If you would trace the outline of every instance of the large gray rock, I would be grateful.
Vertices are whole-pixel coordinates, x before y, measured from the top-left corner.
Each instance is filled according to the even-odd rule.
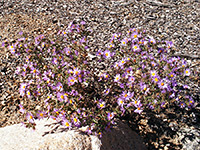
[[[141,138],[134,132],[125,124],[119,121],[116,127],[109,132],[108,132],[100,139],[96,136],[91,135],[89,136],[80,131],[85,129],[84,128],[77,130],[66,130],[61,126],[55,123],[55,121],[50,119],[48,120],[45,119],[41,120],[36,120],[36,130],[29,129],[24,127],[20,124],[16,124],[11,126],[7,126],[3,128],[0,128],[0,150],[117,150],[115,149],[122,150],[144,150],[146,149],[142,142]]]

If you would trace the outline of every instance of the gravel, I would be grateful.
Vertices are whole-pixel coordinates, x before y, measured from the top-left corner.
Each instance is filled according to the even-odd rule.
[[[200,60],[200,4],[199,0],[165,0],[161,1],[155,0],[97,0],[51,0],[31,0],[33,1],[25,0],[4,0],[0,2],[0,41],[7,39],[13,40],[19,38],[19,32],[22,31],[30,36],[36,36],[40,34],[45,34],[52,38],[60,29],[64,29],[72,20],[77,22],[84,20],[93,31],[92,39],[90,38],[90,46],[91,56],[97,49],[103,49],[111,37],[113,33],[125,33],[129,28],[133,27],[145,29],[148,34],[160,40],[164,40],[173,41],[175,46],[175,55],[186,59],[190,64],[191,69],[194,71],[193,77],[184,82],[190,86],[196,101],[199,101],[200,89],[200,66],[199,68]],[[0,47],[0,123],[0,127],[21,122],[23,119],[20,114],[18,104],[22,99],[18,94],[18,83],[21,79],[15,75],[14,71],[21,59],[17,59],[10,54],[4,49]],[[198,120],[195,124],[199,124]],[[199,125],[195,128],[199,129]]]

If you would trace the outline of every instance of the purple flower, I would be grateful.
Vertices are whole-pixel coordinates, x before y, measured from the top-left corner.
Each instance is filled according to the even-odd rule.
[[[16,46],[13,45],[9,46],[9,50],[10,50],[12,54],[15,54],[16,50],[15,51],[15,47]]]
[[[110,113],[108,113],[107,116],[108,120],[110,120],[114,118],[114,112]]]
[[[58,92],[57,95],[58,100],[62,102],[65,100],[65,93],[61,92],[63,93]]]
[[[157,65],[153,60],[151,63],[152,67],[155,67]]]
[[[120,74],[117,74],[115,77],[114,82],[119,82],[120,78],[121,80]]]
[[[188,108],[192,108],[194,105],[194,101],[191,96],[190,98],[189,96]]]
[[[30,123],[34,123],[34,117],[32,113],[27,113],[26,119],[27,117],[27,119]]]
[[[81,44],[86,42],[86,37],[84,36],[80,41]]]
[[[19,91],[21,96],[24,96],[25,95],[25,91],[27,84],[25,83],[21,83]]]
[[[63,91],[63,86],[59,81],[56,86],[56,89],[59,91]]]
[[[126,62],[126,59],[122,59],[121,61],[120,59],[119,66],[123,66]]]
[[[69,76],[71,77],[68,77],[68,85],[70,86],[75,84],[76,81],[77,83],[77,81],[73,76]]]
[[[86,133],[91,134],[92,134],[92,131],[94,127],[92,125],[91,127],[87,127]]]
[[[114,33],[112,37],[112,39],[116,39],[120,37],[120,34]]]
[[[39,120],[44,118],[46,114],[44,111],[39,110],[37,114],[36,115]]]
[[[52,61],[53,64],[57,65],[58,63],[58,62],[57,58],[54,57]]]
[[[25,112],[25,111],[24,107],[20,104],[19,103],[20,110],[19,111],[24,114]]]
[[[134,76],[130,76],[128,79],[129,82],[133,83],[135,81],[135,77]]]
[[[145,95],[148,93],[149,89],[146,84],[141,84],[141,91],[143,91]]]
[[[127,46],[126,45],[128,41],[128,39],[123,39],[121,42],[122,47],[123,46]]]
[[[182,108],[186,107],[185,106],[185,103],[184,102],[180,102],[179,106]]]
[[[155,78],[157,76],[157,72],[155,70],[151,70],[150,72],[151,74],[151,78]]]
[[[85,21],[81,21],[80,23],[81,25],[85,25],[87,23]]]
[[[107,51],[104,51],[104,58],[106,59],[111,57],[111,54],[109,50],[105,50]]]
[[[141,114],[142,110],[143,112],[142,108],[142,104],[140,102],[137,106],[136,110],[133,111],[140,114]]]
[[[106,104],[105,102],[100,99],[98,105],[97,103],[97,107],[101,109],[105,108]]]
[[[154,76],[156,77],[152,78],[152,80],[154,83],[158,83],[160,81],[160,77],[158,76]]]
[[[171,72],[169,75],[169,77],[173,79],[176,75],[175,73]]]
[[[81,71],[82,70],[80,70],[77,68],[75,68],[73,72],[74,72],[74,75],[75,77],[79,75]]]
[[[157,43],[156,42],[156,40],[152,38],[148,40],[150,41],[149,42],[153,44]]]
[[[133,45],[132,48],[134,52],[140,52],[141,49],[140,49],[139,45],[135,44],[137,45]]]
[[[114,44],[110,43],[108,46],[108,48],[112,48],[115,47]]]
[[[158,82],[158,86],[160,89],[164,89],[168,87],[167,80],[163,79],[162,80]]]
[[[131,99],[133,95],[131,94],[133,93],[123,91],[122,94],[121,98],[125,100],[126,101],[130,99],[130,97]]]
[[[112,127],[110,122],[108,122],[105,128],[106,131],[110,131],[110,130]]]
[[[190,74],[190,69],[185,69],[184,74],[185,76],[189,76]]]
[[[131,36],[132,39],[138,39],[138,33],[137,32],[133,32]]]
[[[105,96],[106,95],[109,94],[110,90],[111,89],[108,89],[104,91]]]
[[[81,123],[80,120],[76,117],[72,117],[72,121],[75,126],[78,127],[82,124]]]
[[[72,125],[69,121],[70,120],[64,119],[62,121],[62,125],[68,129],[71,129]]]
[[[20,30],[19,35],[23,35],[23,32],[21,31]]]
[[[39,72],[36,68],[32,66],[30,69],[31,69],[31,70],[30,74],[31,73],[34,75],[38,75],[39,73]]]
[[[161,104],[161,108],[164,108],[166,103],[166,102],[163,101]]]
[[[118,98],[118,101],[117,102],[119,106],[123,107],[124,103],[124,102],[122,98]]]
[[[119,69],[119,64],[120,63],[116,62],[115,61],[114,68]]]
[[[167,48],[171,48],[173,46],[173,42],[171,41],[165,41],[166,43]]]
[[[141,103],[139,99],[135,100],[134,99],[133,104],[136,108],[137,107],[141,105]]]
[[[30,98],[31,96],[30,90],[27,90],[26,93],[27,97]]]
[[[98,50],[99,51],[95,53],[97,54],[95,55],[100,56],[103,54],[102,50]]]

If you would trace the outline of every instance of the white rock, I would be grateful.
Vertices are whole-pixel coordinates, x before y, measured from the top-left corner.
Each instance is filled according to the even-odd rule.
[[[138,135],[130,129],[127,125],[122,123],[123,122],[118,122],[118,126],[113,129],[109,132],[105,133],[100,140],[97,136],[91,135],[89,136],[77,129],[75,130],[67,130],[63,127],[58,124],[53,120],[49,119],[44,119],[42,120],[36,120],[36,130],[26,128],[20,124],[16,124],[11,126],[7,126],[3,128],[0,128],[0,150],[66,150],[64,149],[71,150],[117,150],[115,149],[121,150],[125,150],[123,149],[130,150],[144,150],[146,149]],[[54,130],[56,132],[50,132]]]

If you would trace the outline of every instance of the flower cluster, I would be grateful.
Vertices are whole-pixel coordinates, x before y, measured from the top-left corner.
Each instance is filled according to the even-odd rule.
[[[62,123],[65,127],[70,129],[77,127],[88,126],[87,133],[102,136],[102,131],[110,129],[115,123],[115,118],[122,116],[126,113],[130,113],[134,112],[140,114],[146,109],[151,109],[157,111],[170,103],[174,102],[182,108],[187,107],[192,109],[194,102],[191,96],[184,92],[184,90],[190,88],[186,85],[182,85],[178,82],[191,75],[191,72],[187,65],[186,61],[177,57],[167,57],[174,43],[167,41],[156,41],[156,39],[145,37],[145,32],[132,28],[127,32],[126,36],[115,33],[104,50],[97,50],[95,60],[89,60],[88,56],[89,52],[88,37],[90,31],[85,29],[85,22],[81,22],[81,25],[71,23],[65,30],[59,32],[55,41],[51,40],[43,35],[41,35],[33,39],[23,37],[14,42],[5,41],[2,45],[8,48],[12,54],[23,59],[23,63],[16,68],[16,73],[24,78],[24,82],[20,84],[19,94],[29,101],[27,106],[20,104],[20,112],[27,116],[28,125],[34,125],[34,120],[48,117]],[[96,70],[101,63],[109,64],[102,70]],[[35,104],[43,107],[40,110],[34,109]],[[91,61],[97,61],[96,66]]]

